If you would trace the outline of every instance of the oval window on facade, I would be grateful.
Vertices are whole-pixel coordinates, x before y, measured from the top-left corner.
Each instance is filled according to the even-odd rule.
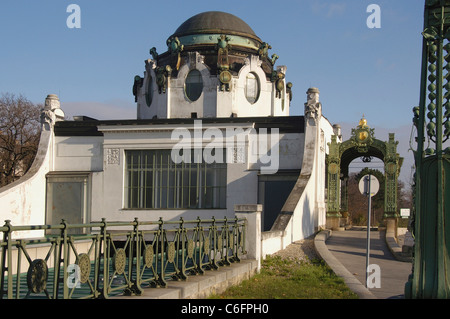
[[[253,104],[254,103],[258,100],[259,96],[260,88],[259,80],[256,74],[252,72],[251,72],[246,76],[245,89],[245,94],[246,98],[249,102]]]
[[[149,76],[147,82],[148,80],[146,91],[145,97],[146,99],[146,104],[149,108],[152,102],[153,94],[153,89],[152,78],[153,77]]]
[[[200,96],[202,92],[203,88],[203,84],[202,77],[201,73],[197,70],[193,68],[188,74],[185,81],[185,93],[187,98],[191,101],[196,101]]]

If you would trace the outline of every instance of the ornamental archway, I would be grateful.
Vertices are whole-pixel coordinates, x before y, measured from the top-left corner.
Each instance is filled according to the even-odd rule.
[[[342,216],[342,213],[347,211],[348,205],[348,198],[347,189],[349,166],[350,162],[357,158],[369,158],[374,157],[378,158],[384,162],[385,179],[384,210],[384,218],[388,220],[388,228],[395,227],[395,222],[399,216],[397,209],[397,183],[401,164],[397,149],[398,142],[394,138],[394,133],[389,133],[389,139],[386,143],[374,137],[374,129],[369,127],[365,118],[362,118],[356,128],[352,129],[351,138],[339,144],[336,135],[333,135],[330,143],[328,143],[329,151],[327,159],[327,227],[333,229],[339,229],[339,220]]]

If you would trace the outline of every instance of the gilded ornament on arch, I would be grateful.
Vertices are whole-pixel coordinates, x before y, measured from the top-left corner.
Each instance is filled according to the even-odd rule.
[[[337,163],[330,163],[328,167],[328,172],[331,174],[337,174],[339,169],[339,167]]]
[[[394,174],[396,170],[396,165],[393,163],[387,163],[386,165],[386,169],[389,175],[390,174]]]
[[[79,279],[81,283],[85,283],[88,281],[91,270],[91,265],[89,256],[85,253],[82,253],[78,255],[78,259],[76,263],[79,267],[80,274],[80,278]]]
[[[365,141],[368,137],[369,135],[367,131],[360,131],[358,134],[358,139],[361,141]]]
[[[27,281],[28,289],[33,293],[39,293],[45,290],[47,282],[48,276],[48,267],[46,261],[42,259],[35,259],[30,265],[27,274]]]
[[[364,117],[363,115],[363,117],[359,122],[359,126],[362,127],[367,127],[367,121]]]

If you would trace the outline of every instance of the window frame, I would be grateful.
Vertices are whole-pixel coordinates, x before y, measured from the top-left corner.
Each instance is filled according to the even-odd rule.
[[[221,163],[208,163],[202,158],[201,162],[193,160],[194,155],[198,153],[191,149],[191,163],[182,162],[178,164],[171,159],[171,150],[153,149],[132,150],[125,150],[123,209],[128,210],[158,210],[189,209],[226,209],[227,177],[227,165],[225,161]],[[152,159],[148,160],[150,155]]]
[[[258,76],[255,72],[251,71],[246,74],[244,86],[244,94],[246,99],[250,104],[254,104],[258,101],[260,96],[261,86],[260,80]],[[254,87],[255,94],[249,97],[249,90],[248,92],[249,84],[249,76],[252,75],[253,77],[252,79],[256,85],[256,87]]]
[[[184,93],[186,97],[190,102],[194,102],[198,100],[201,96],[203,92],[204,86],[203,76],[200,70],[196,69],[191,69],[187,74],[184,83]],[[197,79],[201,79],[200,80],[199,82],[190,82],[190,79],[195,79],[193,75],[193,73],[198,73],[198,75]],[[197,85],[201,85],[200,89],[196,87]],[[195,92],[195,91],[199,89],[199,92]]]

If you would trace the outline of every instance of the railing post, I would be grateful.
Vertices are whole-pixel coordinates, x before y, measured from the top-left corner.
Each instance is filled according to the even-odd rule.
[[[229,240],[229,229],[228,220],[226,216],[224,218],[224,226],[222,232],[222,237],[224,233],[225,230],[225,238],[222,239],[225,240],[225,256],[224,261],[223,261],[225,265],[231,265],[231,264],[229,256],[230,241]],[[221,248],[220,246],[221,253],[222,255],[223,251],[223,243]]]
[[[68,236],[67,224],[65,220],[63,219],[62,218],[61,224],[65,225],[64,226],[61,231],[62,242],[63,258],[63,290],[63,299],[68,299],[69,297],[69,288],[67,284],[68,274],[69,250],[67,238]]]
[[[57,237],[56,239],[55,237],[55,246],[53,254],[54,262],[54,274],[55,278],[53,282],[53,299],[57,299],[59,294],[58,295],[59,283],[61,263],[61,237]]]
[[[178,240],[181,241],[181,271],[180,278],[184,280],[188,279],[187,278],[186,271],[185,258],[186,260],[186,245],[187,235],[186,230],[184,226],[184,221],[183,217],[180,217],[180,221],[179,234]],[[179,249],[179,244],[177,246]]]
[[[1,264],[2,269],[0,287],[0,299],[3,299],[4,290],[5,274],[5,270],[7,273],[7,291],[6,291],[8,300],[13,298],[13,278],[12,269],[11,240],[11,221],[6,219],[4,227],[7,227],[7,230],[3,232],[3,242],[4,244],[2,249]],[[9,267],[4,267],[6,263]]]
[[[165,243],[165,239],[164,241],[165,236],[164,227],[163,229],[164,222],[162,218],[163,217],[160,217],[159,222],[159,233],[160,245],[159,249],[160,253],[160,266],[159,279],[158,279],[160,287],[167,287],[167,283],[165,280],[164,268],[165,268],[164,262],[165,260],[164,255],[166,250]]]
[[[235,205],[234,209],[237,218],[245,218],[247,222],[246,226],[245,246],[247,250],[247,259],[255,259],[258,263],[257,270],[259,273],[261,266],[261,258],[262,254],[261,243],[261,220],[262,204],[248,204],[244,205]]]
[[[100,294],[99,288],[100,282],[100,275],[101,257],[100,259],[101,253],[101,234],[97,234],[95,237],[94,260],[95,258],[94,267],[94,298],[98,298]]]
[[[241,261],[240,260],[239,255],[239,218],[236,216],[235,215],[233,229],[232,233],[233,241],[232,249],[233,253],[233,260],[237,262]]]
[[[140,258],[141,248],[139,232],[138,225],[139,225],[138,218],[135,218],[134,221],[133,233],[132,235],[134,240],[130,240],[129,263],[129,280],[133,285],[127,289],[124,293],[131,295],[131,294],[140,295],[144,292],[140,286],[141,279],[140,276]],[[136,251],[136,263],[133,262],[134,256],[134,251]],[[133,271],[136,275],[135,281],[133,278]],[[134,249],[133,247],[134,244]]]
[[[108,297],[109,274],[109,246],[107,238],[106,225],[106,220],[107,219],[103,218],[101,220],[103,225],[101,227],[101,231],[102,239],[101,239],[103,246],[103,275],[102,298],[107,299]]]
[[[205,237],[204,230],[201,224],[201,220],[199,216],[197,216],[197,221],[198,241],[198,258],[197,260],[198,266],[197,270],[199,274],[204,274],[203,265],[204,251],[204,247]]]
[[[217,250],[218,244],[217,246],[218,239],[218,235],[215,217],[213,215],[212,218],[212,222],[211,226],[212,236],[212,240],[211,245],[213,249],[213,253],[212,266],[214,269],[218,269],[219,268],[219,264],[217,262]]]

